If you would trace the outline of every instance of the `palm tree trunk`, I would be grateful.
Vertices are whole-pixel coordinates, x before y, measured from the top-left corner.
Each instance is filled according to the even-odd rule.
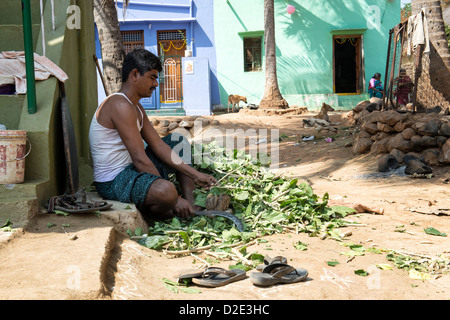
[[[429,70],[423,70],[429,72],[431,85],[442,94],[445,99],[450,102],[450,53],[445,32],[445,26],[442,12],[441,1],[437,0],[412,0],[412,14],[415,15],[423,8],[425,9],[427,17],[430,40]]]
[[[103,67],[103,74],[105,79],[107,91],[111,93],[119,91],[121,86],[121,73],[122,65],[125,53],[121,34],[114,0],[94,0],[94,18],[98,31],[101,48]]]
[[[266,58],[265,71],[265,85],[264,94],[260,104],[260,109],[266,109],[271,108],[280,109],[289,108],[288,104],[282,96],[279,89],[278,85],[276,65],[276,54],[275,33],[274,10],[274,0],[264,0],[264,17],[265,39],[265,54]]]

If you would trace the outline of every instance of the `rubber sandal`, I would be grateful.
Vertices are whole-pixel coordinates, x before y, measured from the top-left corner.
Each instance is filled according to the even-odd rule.
[[[74,194],[65,194],[61,196],[55,196],[50,198],[47,204],[43,205],[47,208],[47,213],[55,212],[55,210],[61,211],[67,213],[87,213],[106,210],[112,207],[112,204],[105,201],[94,201],[90,203],[86,201],[86,194],[83,189]]]
[[[277,256],[273,258],[270,258],[272,257],[266,255],[264,258],[264,264],[258,265],[255,269],[262,272],[264,268],[268,265],[275,263],[278,263],[287,264],[287,260],[285,257],[281,256]]]
[[[192,278],[192,282],[195,284],[206,287],[218,287],[223,286],[230,283],[241,280],[246,278],[246,272],[241,269],[237,269],[227,270],[222,268],[214,267],[210,267],[203,272],[202,277]]]
[[[250,280],[254,285],[259,286],[269,286],[277,284],[287,284],[300,282],[306,280],[308,275],[308,271],[304,269],[300,268],[295,268],[289,265],[282,263],[274,263],[268,265],[260,272],[254,272],[250,274]]]
[[[54,210],[63,211],[61,212],[70,213],[89,213],[99,211],[104,211],[112,207],[112,204],[109,204],[105,202],[104,202],[97,205],[93,205],[95,204],[89,205],[83,204],[79,206],[68,207],[66,206],[59,206],[55,205],[53,210],[48,210],[48,212],[54,212]]]
[[[202,274],[203,276],[205,270],[197,269],[186,269],[188,270],[183,270],[176,275],[176,279],[177,278],[179,283],[181,283],[185,280],[189,280],[189,279],[202,277]]]

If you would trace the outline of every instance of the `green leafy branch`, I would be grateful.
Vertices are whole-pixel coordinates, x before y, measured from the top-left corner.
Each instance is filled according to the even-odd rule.
[[[258,154],[256,158],[240,150],[228,151],[214,143],[206,145],[194,145],[194,162],[198,170],[215,176],[220,183],[209,190],[197,189],[195,193],[195,204],[205,208],[208,194],[218,195],[223,194],[229,195],[231,199],[230,205],[234,213],[243,223],[245,228],[244,232],[239,232],[229,220],[222,217],[215,217],[197,216],[187,220],[182,220],[175,218],[169,221],[155,222],[150,226],[148,236],[139,241],[142,245],[171,254],[187,254],[204,250],[233,254],[232,249],[244,246],[251,241],[267,235],[293,232],[297,233],[304,232],[312,236],[331,237],[336,238],[336,232],[332,231],[348,223],[341,219],[355,210],[344,206],[328,207],[328,193],[321,197],[317,196],[309,185],[296,179],[289,178],[275,174],[261,163],[267,163],[267,155]]]

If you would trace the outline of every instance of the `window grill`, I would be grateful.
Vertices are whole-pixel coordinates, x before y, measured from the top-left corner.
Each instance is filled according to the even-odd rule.
[[[122,34],[122,38],[124,42],[141,42],[142,40],[142,32],[140,31],[134,31],[132,32],[127,32]]]
[[[139,30],[135,31],[121,31],[124,49],[126,54],[133,50],[135,48],[142,48],[144,47],[144,43],[143,30]]]
[[[158,35],[158,40],[161,41],[180,40],[184,40],[185,38],[185,31],[180,30],[178,31],[167,31],[159,32]]]

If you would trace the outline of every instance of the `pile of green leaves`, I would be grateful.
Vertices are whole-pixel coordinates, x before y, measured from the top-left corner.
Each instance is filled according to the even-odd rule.
[[[205,207],[207,197],[209,193],[216,195],[224,193],[229,195],[231,199],[230,205],[235,215],[244,223],[245,231],[240,233],[229,219],[221,217],[212,218],[203,216],[197,216],[187,220],[180,220],[175,218],[170,221],[156,222],[149,228],[149,236],[139,241],[142,245],[158,250],[163,249],[173,251],[181,250],[185,251],[205,247],[212,250],[229,250],[230,246],[237,243],[247,243],[252,240],[269,234],[289,232],[305,232],[313,236],[328,236],[337,234],[332,230],[343,225],[342,218],[355,211],[350,208],[341,206],[333,207],[327,207],[328,193],[319,198],[310,186],[304,182],[274,174],[265,166],[260,163],[262,159],[266,160],[266,155],[260,155],[255,159],[241,150],[226,151],[213,142],[207,145],[194,146],[194,162],[198,170],[212,175],[220,182],[210,190],[196,189],[195,194],[195,203],[200,206]]]

